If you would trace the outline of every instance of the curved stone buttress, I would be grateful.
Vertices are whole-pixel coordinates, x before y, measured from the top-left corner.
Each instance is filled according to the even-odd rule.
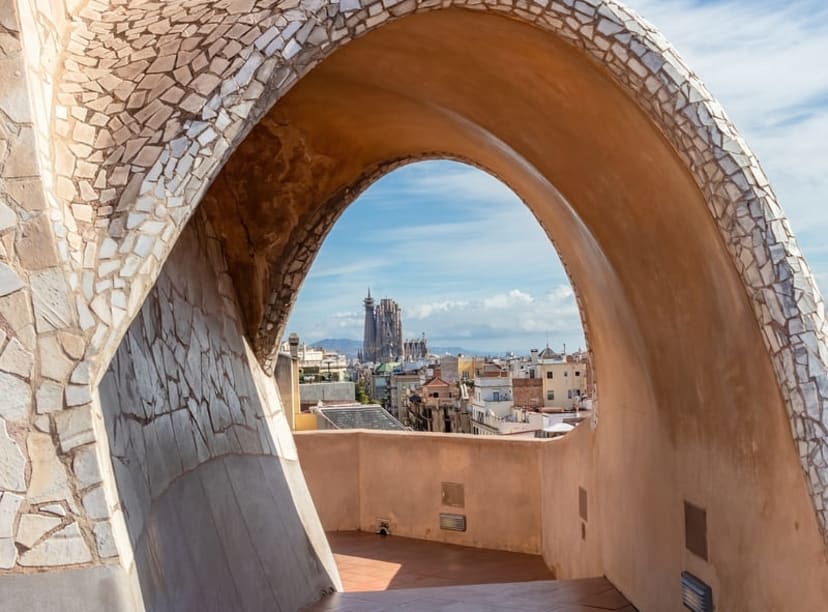
[[[272,586],[269,597],[284,602],[311,598],[338,580],[300,475],[267,369],[295,293],[323,236],[357,191],[390,164],[437,154],[469,160],[501,177],[523,198],[558,246],[579,292],[601,387],[601,422],[585,460],[583,477],[604,509],[596,528],[601,550],[580,552],[561,530],[547,532],[547,561],[574,575],[580,554],[617,584],[641,609],[674,610],[678,571],[688,568],[714,584],[723,610],[798,602],[807,610],[826,603],[828,347],[823,302],[760,166],[721,109],[668,43],[649,25],[617,2],[338,2],[92,2],[42,7],[22,0],[0,15],[2,66],[11,84],[0,100],[3,123],[0,298],[3,341],[0,356],[0,563],[4,593],[20,592],[19,606],[106,583],[111,597],[156,609],[175,605],[165,564],[182,551],[164,552],[162,534],[180,519],[168,514],[170,499],[199,500],[181,490],[207,473],[233,481],[216,495],[255,473],[231,461],[277,461],[296,505],[289,533],[306,532],[310,549],[291,548],[290,558],[317,559],[302,570],[306,587],[287,594]],[[214,326],[219,312],[232,322],[180,371],[194,340],[163,316],[163,304],[178,300]],[[708,508],[712,555],[706,564],[683,552],[681,510],[684,498]],[[185,260],[205,266],[204,291],[173,282]],[[137,449],[177,455],[180,471],[154,473]],[[221,394],[230,371],[243,384],[246,409]],[[159,395],[111,379],[132,372],[166,390]],[[129,452],[119,446],[122,430],[131,430]],[[170,255],[185,230],[181,259]],[[184,230],[202,199],[204,211]],[[58,567],[77,568],[72,581]],[[213,497],[213,522],[223,498]]]

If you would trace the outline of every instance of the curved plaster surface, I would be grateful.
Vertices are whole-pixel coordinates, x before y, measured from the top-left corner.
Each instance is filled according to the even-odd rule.
[[[620,365],[600,369],[604,423],[611,418],[607,394],[635,407],[640,401],[613,389],[635,388],[665,421],[656,458],[683,456],[671,443],[686,440],[704,450],[710,466],[720,460],[771,490],[782,480],[801,531],[795,548],[816,568],[814,538],[803,535],[816,520],[824,535],[828,516],[826,329],[823,302],[760,167],[720,107],[655,29],[617,2],[487,3],[434,1],[307,3],[243,0],[35,5],[22,0],[1,14],[7,66],[26,75],[26,91],[17,79],[2,104],[8,146],[2,156],[4,187],[13,221],[6,226],[1,312],[9,338],[1,365],[6,383],[0,451],[0,475],[10,501],[13,534],[22,514],[60,502],[68,517],[61,522],[88,550],[71,563],[102,564],[97,533],[111,534],[107,519],[90,518],[82,508],[74,457],[82,451],[97,455],[106,481],[106,451],[93,391],[187,220],[240,142],[267,111],[322,60],[350,49],[347,43],[375,30],[380,36],[398,17],[453,5],[507,17],[547,52],[553,63],[565,55],[583,92],[595,78],[607,84],[600,93],[621,102],[590,119],[604,123],[607,135],[578,124],[556,126],[548,105],[524,86],[520,98],[505,98],[494,87],[476,95],[506,100],[494,126],[491,102],[450,118],[452,107],[460,107],[464,91],[436,91],[447,70],[473,59],[464,51],[430,66],[417,83],[448,107],[440,109],[394,84],[394,76],[366,69],[368,92],[355,91],[344,60],[341,112],[354,113],[356,98],[380,100],[386,116],[394,107],[429,128],[419,135],[388,125],[370,129],[371,106],[361,109],[365,143],[386,129],[404,139],[400,156],[445,153],[469,159],[503,177],[521,194],[558,244],[580,293],[597,363]],[[254,274],[259,283],[240,299],[248,333],[265,364],[280,330],[285,305],[269,294],[308,263],[299,259],[285,273],[273,259],[279,241],[252,264],[228,247],[235,274]],[[501,36],[479,50],[497,66],[500,52],[516,59],[493,83],[536,80],[571,117],[589,118],[598,101],[583,100],[584,109],[565,106],[568,81],[546,82],[538,49]],[[326,232],[344,194],[335,194],[373,171],[361,163],[388,164],[386,144],[359,155],[349,169],[337,158],[315,160],[330,206],[316,208],[317,226],[304,219],[281,226]],[[631,133],[626,122],[642,126],[641,137],[655,148],[634,150],[628,161],[606,144]],[[630,186],[639,178],[680,198],[668,208],[652,188],[636,206],[612,208],[609,203],[640,194]],[[576,129],[592,139],[594,157],[579,168],[541,135],[574,144],[572,159],[584,160],[588,149],[573,137]],[[745,404],[744,398],[761,400],[709,433],[708,410]],[[60,499],[34,475],[45,465],[59,472]],[[714,361],[682,380],[681,356]],[[813,504],[802,509],[802,477],[788,469],[798,455]],[[520,113],[541,117],[536,134],[520,133]],[[5,540],[0,543],[0,566],[20,569]],[[663,406],[677,381],[684,398],[671,413]],[[583,172],[595,182],[582,192],[569,185]],[[480,77],[483,67],[458,74],[458,85]],[[789,525],[788,515],[773,502],[767,511]],[[677,332],[672,346],[656,332],[659,327]],[[408,75],[419,64],[397,52]],[[659,285],[675,292],[648,303]],[[442,129],[443,151],[427,136]],[[599,162],[624,173],[596,173]],[[296,95],[313,103],[313,85]],[[44,455],[47,430],[58,440]],[[718,445],[729,430],[738,444]],[[331,117],[326,127],[349,133]],[[459,27],[451,11],[444,27]],[[766,459],[776,453],[777,471]],[[648,154],[659,169],[646,168]],[[623,296],[616,304],[602,296]],[[55,556],[48,565],[67,564]]]

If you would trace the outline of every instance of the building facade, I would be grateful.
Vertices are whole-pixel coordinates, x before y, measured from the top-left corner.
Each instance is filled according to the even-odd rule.
[[[579,358],[556,353],[548,347],[540,354],[536,368],[536,375],[542,380],[542,390],[543,406],[561,408],[570,410],[581,406],[583,400],[588,394],[587,379],[589,375],[589,362],[584,358]]]

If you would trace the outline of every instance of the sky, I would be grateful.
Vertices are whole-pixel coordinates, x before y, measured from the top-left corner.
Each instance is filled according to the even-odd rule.
[[[408,165],[380,179],[349,207],[327,237],[304,284],[286,328],[311,343],[324,338],[362,339],[363,300],[369,286],[375,298],[392,297],[402,306],[405,336],[427,335],[430,346],[456,346],[478,351],[527,353],[530,348],[546,345],[571,350],[585,345],[579,315],[571,287],[549,240],[523,203],[505,186],[481,171],[454,162],[438,161]],[[828,3],[823,0],[628,0],[628,4],[661,30],[724,107],[760,161],[773,186],[821,288],[828,288]]]

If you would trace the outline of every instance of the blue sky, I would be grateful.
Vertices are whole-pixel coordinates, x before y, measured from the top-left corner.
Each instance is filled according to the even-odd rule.
[[[476,169],[450,162],[440,161],[409,165],[382,178],[352,204],[329,234],[304,284],[287,327],[309,342],[327,337],[362,338],[362,300],[369,285],[376,297],[393,297],[402,305],[404,333],[410,337],[425,332],[433,345],[448,345],[480,350],[524,352],[548,342],[556,347],[576,348],[584,343],[572,290],[547,238],[527,209],[504,185]],[[828,287],[828,2],[809,0],[782,2],[766,0],[628,0],[629,4],[662,31],[723,105],[760,160],[773,185],[821,288]]]

